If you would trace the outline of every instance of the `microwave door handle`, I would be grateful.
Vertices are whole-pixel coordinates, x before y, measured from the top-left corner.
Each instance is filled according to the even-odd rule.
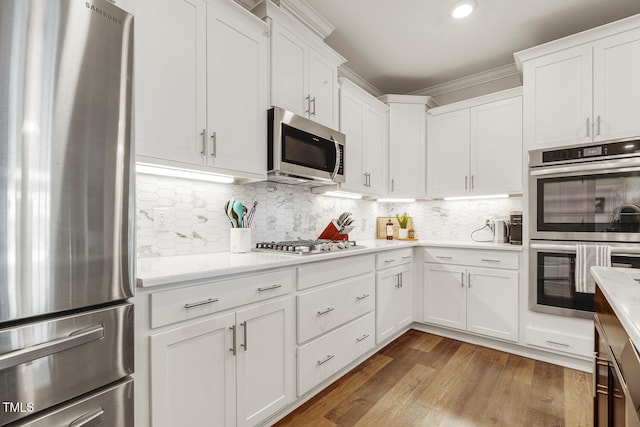
[[[341,156],[339,143],[332,137],[331,138],[331,139],[334,143],[335,146],[336,156],[335,155],[336,160],[333,172],[330,179],[334,180],[337,175],[341,161]]]

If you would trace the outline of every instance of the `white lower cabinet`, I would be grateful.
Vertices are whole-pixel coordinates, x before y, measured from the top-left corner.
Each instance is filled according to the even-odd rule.
[[[424,321],[430,323],[455,329],[463,330],[505,340],[518,342],[519,317],[518,302],[519,274],[516,261],[515,269],[478,267],[453,264],[457,260],[448,254],[447,250],[430,249],[425,251],[425,260],[441,259],[443,262],[426,262],[424,266]],[[514,267],[512,257],[518,254],[510,253],[501,254],[496,252],[489,255],[480,251],[461,251],[461,255],[457,258],[478,265],[488,262]]]
[[[377,256],[377,264],[379,269],[376,274],[376,343],[380,343],[393,335],[398,331],[412,322],[413,314],[412,255],[412,249],[407,250],[391,251]],[[384,265],[394,265],[388,268],[383,268]]]
[[[307,392],[345,367],[359,357],[374,347],[375,323],[375,316],[372,312],[298,348],[298,397]]]
[[[294,310],[292,297],[285,297],[238,310],[228,314],[208,318],[154,334],[150,335],[151,365],[151,420],[153,426],[199,425],[232,426],[253,426],[291,402],[294,397]]]
[[[236,360],[230,350],[233,343],[231,328],[235,325],[235,314],[229,314],[211,318],[150,336],[151,386],[151,424],[155,427],[210,425],[222,426],[235,425],[236,415],[236,386],[235,382]]]
[[[297,339],[299,345],[297,351],[297,392],[300,397],[346,367],[355,360],[374,347],[375,327],[375,267],[373,254],[308,264],[298,267],[298,287],[301,291],[297,297]]]

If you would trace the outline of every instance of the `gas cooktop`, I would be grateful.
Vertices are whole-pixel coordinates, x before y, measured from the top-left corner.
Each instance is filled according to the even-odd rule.
[[[361,249],[365,247],[357,245],[355,241],[339,240],[326,240],[322,239],[314,240],[306,240],[298,239],[298,240],[274,242],[260,242],[256,244],[255,251],[296,255],[307,255],[341,251],[352,249]]]

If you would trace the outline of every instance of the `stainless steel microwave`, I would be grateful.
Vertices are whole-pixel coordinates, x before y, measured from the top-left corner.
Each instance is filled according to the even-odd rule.
[[[268,180],[293,184],[333,183],[345,181],[345,135],[337,131],[278,107],[273,107],[268,112]]]

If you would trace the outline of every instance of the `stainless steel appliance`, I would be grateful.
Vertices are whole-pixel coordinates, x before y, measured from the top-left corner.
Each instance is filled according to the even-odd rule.
[[[9,423],[43,425],[133,425],[132,379],[128,376],[133,372],[133,305],[126,301],[133,295],[133,210],[130,202],[132,149],[130,142],[133,18],[106,0],[2,0],[0,8],[0,220],[0,426]]]
[[[522,213],[513,213],[510,215],[509,236],[509,240],[512,245],[522,245],[522,232],[523,222]]]
[[[612,265],[640,268],[640,263],[637,258],[640,254],[640,140],[628,140],[589,145],[531,151],[529,164],[530,250],[529,307],[535,311],[578,317],[592,317],[594,308],[594,294],[575,292],[575,275],[576,244],[601,243],[612,247]]]
[[[329,183],[345,181],[345,135],[337,131],[278,107],[273,107],[268,112],[268,180],[292,184],[313,184],[314,182]]]
[[[530,235],[531,239],[598,241],[640,241],[640,141],[622,141],[610,143],[550,150],[536,150],[530,152],[529,202],[530,206]]]
[[[593,318],[594,306],[594,294],[576,292],[575,274],[576,264],[576,245],[581,242],[571,241],[547,241],[539,240],[530,242],[529,258],[529,305],[532,310],[540,312],[576,317]],[[640,268],[640,244],[624,243],[609,243],[611,250],[611,267]]]
[[[274,242],[258,242],[255,249],[257,251],[295,255],[307,255],[324,253],[334,251],[350,250],[363,248],[363,246],[358,246],[355,241],[318,239],[316,240],[305,240],[297,239],[299,240]]]

